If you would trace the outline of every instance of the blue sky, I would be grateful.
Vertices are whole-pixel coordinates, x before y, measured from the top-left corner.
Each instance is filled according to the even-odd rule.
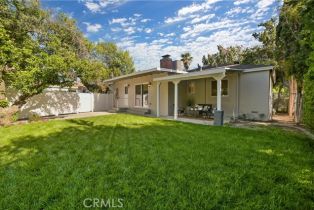
[[[42,6],[53,10],[67,13],[77,21],[78,26],[91,41],[111,41],[117,43],[119,47],[129,51],[134,60],[136,70],[141,70],[159,66],[159,60],[162,55],[167,54],[171,54],[173,59],[180,59],[180,54],[186,52],[190,52],[194,58],[191,66],[194,67],[201,62],[202,55],[209,53],[216,53],[218,43],[226,47],[232,45],[240,45],[247,47],[259,44],[252,36],[253,32],[259,31],[258,24],[269,19],[274,16],[277,16],[280,0],[198,0],[200,1],[174,0],[101,0],[62,0],[60,1],[42,0]]]

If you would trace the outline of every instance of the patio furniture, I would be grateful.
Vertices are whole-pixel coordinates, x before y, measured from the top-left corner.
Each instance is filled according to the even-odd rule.
[[[178,116],[183,116],[185,113],[184,107],[183,109],[182,107],[178,109]]]
[[[202,106],[202,110],[199,111],[199,115],[205,118],[209,118],[213,116],[213,111],[212,104],[200,104],[198,105]]]
[[[213,105],[211,104],[196,104],[195,106],[187,107],[186,110],[185,114],[188,116],[194,117],[196,118],[198,117],[209,118],[213,116]]]

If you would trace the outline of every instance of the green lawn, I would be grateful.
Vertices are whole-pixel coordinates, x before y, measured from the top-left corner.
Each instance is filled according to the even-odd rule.
[[[125,209],[244,209],[314,209],[314,189],[313,185],[314,145],[313,141],[302,135],[274,128],[246,129],[205,126],[123,114],[64,121],[41,122],[0,128],[0,209],[84,209],[83,202],[86,198],[122,200]]]

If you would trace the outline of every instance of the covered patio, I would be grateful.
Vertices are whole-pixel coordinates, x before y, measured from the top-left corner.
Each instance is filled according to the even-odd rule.
[[[187,118],[182,114],[183,112],[179,106],[179,84],[185,81],[189,81],[201,79],[211,78],[217,81],[217,92],[215,112],[220,113],[222,112],[222,81],[226,76],[226,69],[222,67],[223,68],[217,68],[210,70],[198,71],[185,74],[170,75],[170,76],[159,78],[155,78],[154,81],[157,82],[157,95],[156,93],[157,99],[157,117],[160,117],[160,98],[163,97],[160,90],[160,86],[162,82],[169,82],[173,84],[174,88],[173,100],[174,108],[173,119],[177,121],[179,117],[181,120],[183,116],[187,121],[196,120],[192,118],[201,118],[197,120],[210,122],[210,125],[214,123],[207,118],[207,120],[203,119],[201,114],[192,114],[195,113],[203,113],[202,109],[210,105],[205,103],[199,105],[199,107],[191,108],[190,116]],[[203,116],[208,116],[207,115],[206,112]],[[205,93],[206,95],[206,90]]]

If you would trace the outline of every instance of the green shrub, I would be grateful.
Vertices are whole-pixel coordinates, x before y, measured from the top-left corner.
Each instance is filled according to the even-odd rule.
[[[195,101],[193,97],[189,97],[187,100],[186,105],[190,107],[194,106],[195,105]]]
[[[33,122],[40,121],[42,119],[40,115],[34,112],[30,112],[28,119],[28,121]]]
[[[9,106],[9,102],[6,100],[0,100],[0,107],[3,108],[7,108]]]
[[[14,122],[18,121],[19,117],[19,112],[17,112],[13,114],[11,120],[12,118],[12,122]]]
[[[310,127],[312,129],[314,129],[314,68],[311,68],[308,72],[305,77],[304,88],[304,108],[303,119],[304,123]]]

